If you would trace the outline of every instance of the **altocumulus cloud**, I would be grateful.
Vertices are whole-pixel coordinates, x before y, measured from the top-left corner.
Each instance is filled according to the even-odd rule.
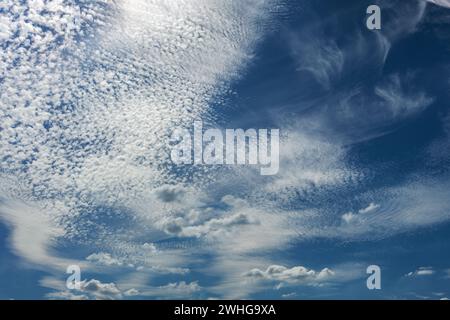
[[[4,192],[0,210],[2,217],[13,229],[11,243],[16,253],[33,263],[51,262],[54,272],[61,272],[61,265],[69,265],[70,261],[49,258],[56,239],[76,241],[84,245],[101,246],[112,253],[91,254],[86,263],[117,266],[124,262],[115,253],[121,251],[128,260],[141,262],[154,254],[153,250],[141,250],[143,243],[128,242],[118,237],[112,225],[100,225],[93,221],[102,218],[105,211],[116,220],[131,217],[128,227],[121,227],[129,239],[151,231],[156,221],[172,210],[168,206],[186,198],[182,189],[161,188],[168,181],[177,183],[186,177],[173,175],[167,167],[166,138],[172,125],[190,125],[193,119],[203,116],[206,120],[214,117],[209,105],[212,99],[220,97],[227,89],[229,81],[237,77],[251,57],[252,49],[259,39],[261,22],[271,17],[269,6],[277,1],[183,1],[183,5],[161,1],[126,0],[120,1],[8,1],[0,3],[2,52],[0,58],[0,70],[5,75],[0,84],[1,128],[0,151],[3,157],[0,180]],[[203,229],[216,229],[241,224],[243,215],[237,215],[236,219],[212,220],[193,233],[204,234]],[[172,250],[168,254],[154,260],[155,266],[147,266],[153,270],[187,270],[165,265],[163,260],[179,264]],[[113,288],[94,281],[86,284],[84,291],[96,296]],[[16,198],[27,203],[34,210],[10,209]],[[37,220],[45,233],[25,232]]]

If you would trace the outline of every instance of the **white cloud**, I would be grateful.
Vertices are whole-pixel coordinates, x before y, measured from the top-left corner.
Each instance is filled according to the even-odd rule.
[[[347,223],[350,223],[356,219],[357,219],[357,216],[351,212],[347,212],[349,213],[346,213],[342,215],[342,219]]]
[[[321,127],[330,126],[327,136],[339,134],[339,140],[347,142],[355,142],[362,141],[386,134],[392,131],[399,123],[419,114],[425,110],[433,103],[434,99],[427,94],[424,90],[415,85],[416,79],[412,74],[399,74],[395,73],[382,77],[378,83],[373,86],[353,88],[344,93],[339,93],[324,102],[324,106],[319,111],[316,116],[321,122]]]
[[[295,292],[291,292],[293,293],[282,294],[282,298],[287,299],[291,299],[295,298],[297,294]]]
[[[244,275],[250,278],[263,280],[276,281],[288,283],[293,284],[299,284],[314,285],[319,284],[325,282],[329,280],[335,276],[335,272],[327,268],[322,269],[321,271],[317,271],[300,266],[289,268],[283,266],[277,265],[271,265],[265,270],[261,270],[256,268],[249,271]]]
[[[174,283],[170,283],[164,286],[160,286],[158,289],[167,293],[168,296],[172,296],[174,294],[177,296],[188,296],[192,294],[193,293],[198,292],[201,288],[198,284],[197,282],[185,283],[187,282],[181,281],[183,282]]]
[[[175,180],[162,168],[167,164],[166,139],[174,125],[189,124],[193,119],[212,111],[207,107],[211,98],[219,96],[229,80],[235,78],[249,59],[253,45],[260,36],[258,24],[268,16],[267,1],[246,1],[242,2],[185,0],[182,5],[159,0],[150,2],[141,0],[113,2],[95,1],[81,4],[61,1],[53,1],[29,8],[29,4],[10,0],[5,4],[8,8],[2,17],[2,30],[19,31],[19,36],[12,38],[1,55],[0,69],[10,69],[1,83],[1,123],[3,128],[0,150],[6,161],[2,162],[2,170],[14,173],[24,185],[24,197],[29,198],[35,196],[46,201],[64,193],[65,213],[52,213],[67,221],[78,215],[80,208],[86,205],[105,205],[129,207],[139,200],[148,198],[154,189],[168,181]],[[68,226],[66,232],[78,232]]]
[[[383,23],[383,28],[384,32],[389,39],[394,42],[404,37],[417,31],[419,23],[421,22],[424,16],[426,7],[426,3],[422,1],[396,2],[383,0],[381,5],[385,11],[389,10],[390,18]]]
[[[96,253],[92,254],[87,257],[86,256],[86,260],[97,264],[108,266],[122,266],[123,264],[122,262],[117,259],[112,257],[111,254],[103,252],[99,252],[101,253]]]
[[[53,224],[51,218],[41,210],[42,208],[31,206],[25,203],[8,199],[0,199],[0,219],[12,228],[9,242],[13,252],[35,267],[43,268],[47,270],[51,269],[65,272],[66,267],[72,264],[78,264],[69,259],[61,258],[54,254],[54,248],[56,239],[64,235],[64,231]]]
[[[354,214],[353,212],[348,212],[342,215],[342,219],[345,223],[349,224],[355,222],[359,222],[363,221],[364,217],[360,215],[363,215],[371,213],[372,213],[378,209],[381,206],[372,202],[366,207],[358,210],[358,214]]]
[[[432,267],[419,267],[418,269],[412,272],[410,272],[405,276],[409,277],[413,277],[430,276],[436,273]]]
[[[243,213],[235,213],[237,214],[230,215],[223,218],[213,218],[204,222],[200,224],[194,225],[186,225],[186,223],[181,217],[165,222],[163,228],[167,233],[172,234],[179,236],[186,237],[200,237],[206,235],[213,235],[219,233],[225,232],[237,227],[248,225],[252,223],[247,215]]]
[[[370,213],[376,210],[380,207],[380,205],[376,204],[372,202],[373,203],[371,203],[365,208],[359,210],[358,212],[361,214],[363,214]]]
[[[98,299],[104,299],[109,300],[118,299],[122,298],[122,294],[120,290],[119,290],[114,283],[103,283],[97,280],[93,279],[88,281],[81,281],[81,287],[80,291],[88,293]]]
[[[261,192],[269,193],[273,197],[281,202],[286,201],[286,204],[295,199],[298,194],[305,196],[317,188],[339,187],[347,183],[357,182],[362,174],[345,165],[345,150],[342,146],[320,138],[304,131],[303,122],[293,125],[279,124],[285,128],[283,131],[286,135],[282,140],[280,152],[280,170],[278,175],[274,176],[271,181],[261,181],[254,177],[250,177],[249,188],[255,189]],[[258,201],[264,202],[264,198]],[[257,186],[262,183],[262,187]]]
[[[434,4],[450,8],[450,1],[448,0],[425,0],[427,1]]]
[[[133,288],[134,289],[130,289],[124,292],[124,295],[127,296],[139,296],[141,293],[137,290]]]
[[[95,299],[98,300],[113,300],[122,299],[124,295],[134,294],[138,291],[132,288],[122,292],[115,283],[104,283],[95,279],[81,281],[80,285],[80,289],[72,290],[67,290],[65,287],[65,282],[51,277],[46,277],[40,281],[40,285],[59,291],[52,292],[46,295],[47,298],[52,299],[81,300]]]

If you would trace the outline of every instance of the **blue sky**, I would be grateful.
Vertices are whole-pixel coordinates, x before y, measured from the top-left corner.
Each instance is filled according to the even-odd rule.
[[[445,0],[362,1],[262,0],[229,1],[185,0],[176,2],[133,0],[109,1],[30,1],[0,3],[0,219],[0,299],[450,299],[450,193],[450,118],[449,114],[450,72],[450,2]],[[175,166],[170,160],[170,138],[173,128],[190,128],[199,119],[210,128],[280,128],[280,170],[275,176],[261,176],[253,166]],[[366,8],[373,3],[381,6],[381,30],[366,29]],[[366,269],[370,264],[381,267],[381,290],[366,289]],[[66,288],[66,267],[77,264],[81,270],[81,285],[77,291]]]

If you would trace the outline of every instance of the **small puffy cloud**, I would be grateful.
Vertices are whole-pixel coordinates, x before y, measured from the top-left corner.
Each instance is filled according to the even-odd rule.
[[[141,295],[140,294],[139,290],[133,288],[131,289],[130,289],[124,292],[124,295],[128,297],[135,296]]]
[[[87,281],[86,280],[81,282],[81,286],[80,291],[90,294],[97,299],[106,300],[113,300],[122,298],[122,294],[121,292],[114,283],[103,283],[95,279]]]
[[[259,223],[259,220],[255,217],[253,213],[248,210],[245,201],[229,196],[224,196],[221,202],[230,208],[220,210],[210,208],[190,210],[186,213],[180,213],[175,217],[168,217],[160,222],[160,226],[166,233],[180,237],[199,237],[211,235],[219,235],[230,231],[236,228]]]
[[[347,223],[349,223],[353,221],[357,218],[357,216],[351,212],[349,212],[342,215],[342,220],[343,220]]]
[[[331,279],[335,274],[335,272],[327,268],[322,269],[321,271],[317,271],[300,266],[289,268],[283,266],[277,265],[271,265],[265,270],[261,270],[257,268],[251,270],[246,273],[245,272],[245,276],[253,279],[258,280],[278,281],[282,283],[295,284],[300,284],[313,285],[321,283]]]
[[[250,217],[244,213],[237,213],[232,215],[221,218],[214,218],[203,223],[195,225],[186,224],[186,221],[182,218],[178,218],[174,220],[170,221],[166,224],[164,229],[167,233],[172,234],[179,236],[190,237],[199,237],[210,234],[228,230],[235,227],[251,224],[252,222]]]
[[[379,205],[374,203],[371,203],[367,206],[369,207],[364,208],[359,210],[358,212],[362,214],[369,213],[374,211],[380,207]]]
[[[435,274],[435,272],[433,268],[431,267],[421,267],[416,270],[408,273],[408,274],[405,275],[408,277],[412,277],[429,276]]]
[[[90,261],[96,264],[107,266],[122,266],[123,264],[121,261],[117,259],[112,257],[110,253],[99,252],[101,253],[96,253],[89,255],[85,260]]]
[[[101,281],[94,279],[81,281],[79,289],[69,291],[63,288],[59,282],[54,279],[47,279],[42,283],[45,285],[57,289],[57,287],[60,291],[53,292],[46,295],[46,297],[50,299],[65,300],[112,300],[122,299],[123,295],[128,296],[140,294],[136,291],[138,290],[130,289],[122,293],[115,283],[102,283]]]
[[[348,224],[360,221],[362,216],[362,215],[372,213],[377,210],[380,206],[380,205],[374,203],[370,203],[367,207],[359,209],[357,214],[356,214],[352,212],[348,212],[342,215],[341,217],[344,222]]]
[[[197,282],[186,283],[185,281],[180,281],[182,282],[174,283],[169,283],[168,285],[159,287],[159,288],[164,289],[177,291],[190,292],[195,292],[200,290],[200,287]]]

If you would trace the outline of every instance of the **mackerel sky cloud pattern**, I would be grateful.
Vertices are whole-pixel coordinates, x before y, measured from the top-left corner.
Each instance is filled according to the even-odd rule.
[[[434,279],[449,268],[450,260],[441,260],[430,250],[422,260],[401,260],[401,254],[448,246],[449,199],[449,88],[448,33],[450,29],[450,1],[375,1],[383,10],[383,29],[371,33],[365,26],[365,9],[370,3],[350,1],[339,9],[329,1],[238,0],[4,0],[0,4],[0,246],[1,253],[0,273],[12,273],[11,280],[26,272],[34,281],[18,292],[7,278],[0,281],[0,298],[96,299],[181,298],[272,298],[316,296],[366,298],[368,293],[355,290],[356,283],[364,283],[366,263],[376,261],[394,271],[399,290],[388,286],[384,294],[410,298],[416,291],[431,297],[442,288]],[[175,166],[170,159],[170,139],[173,128],[189,128],[200,119],[207,128],[281,128],[279,174],[265,177],[251,166]],[[67,265],[79,265],[84,276],[81,288],[73,292],[65,287]],[[410,282],[423,270],[429,270],[430,285],[417,287]],[[439,229],[438,236],[415,236],[429,228]],[[391,245],[394,262],[379,253]],[[401,237],[409,237],[410,244],[403,248]]]

